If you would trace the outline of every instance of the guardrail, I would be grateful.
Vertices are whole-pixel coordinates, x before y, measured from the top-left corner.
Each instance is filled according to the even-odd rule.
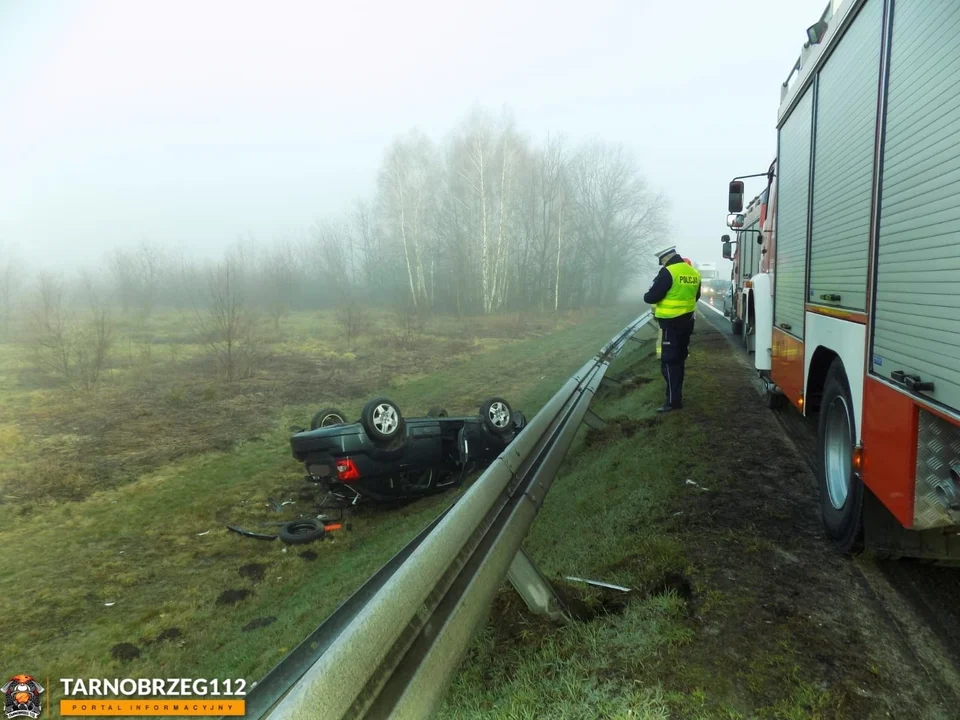
[[[331,718],[428,718],[441,701],[465,650],[489,611],[495,593],[507,577],[531,608],[559,619],[567,614],[550,586],[520,547],[582,422],[601,423],[588,409],[609,365],[631,338],[645,342],[657,336],[648,311],[627,326],[576,372],[528,423],[518,436],[463,495],[381,569],[251,690],[247,698],[247,717],[273,720]],[[647,330],[643,339],[636,337],[642,328]]]

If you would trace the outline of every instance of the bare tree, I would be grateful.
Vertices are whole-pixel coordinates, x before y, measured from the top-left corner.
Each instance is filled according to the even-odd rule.
[[[255,334],[256,328],[256,318],[245,297],[244,267],[239,253],[229,256],[208,272],[205,309],[195,308],[195,324],[205,344],[215,359],[224,377],[229,381],[250,377],[256,369],[259,357]]]
[[[279,331],[281,320],[289,314],[294,303],[299,283],[294,246],[286,242],[274,248],[263,257],[260,276],[261,282],[260,294],[267,312],[273,323],[275,332]]]
[[[6,341],[10,336],[12,319],[15,299],[21,284],[21,276],[13,260],[6,259],[0,265],[0,342]]]
[[[114,340],[114,327],[108,307],[100,298],[88,276],[82,283],[88,295],[89,309],[85,315],[73,310],[62,279],[44,273],[39,279],[38,301],[32,315],[32,325],[35,355],[40,366],[74,389],[91,390],[98,385]]]
[[[129,250],[117,249],[109,256],[109,268],[113,278],[118,299],[124,314],[136,306],[142,319],[150,317],[155,309],[162,283],[170,276],[170,261],[163,249],[151,241],[144,239],[136,248]]]
[[[593,301],[603,304],[612,303],[625,282],[636,272],[641,255],[665,227],[665,198],[651,192],[637,170],[635,161],[622,147],[593,143],[582,147],[574,161],[573,180],[576,203],[576,230],[584,259],[588,262],[586,281]]]
[[[109,306],[97,289],[93,280],[88,274],[83,277],[83,285],[89,304],[88,317],[85,322],[80,322],[75,343],[76,367],[77,380],[81,387],[88,390],[95,388],[99,382],[115,339],[115,329]]]
[[[395,239],[400,244],[412,301],[417,307],[428,302],[424,261],[427,243],[426,234],[429,223],[427,215],[436,182],[436,162],[435,151],[429,139],[419,131],[413,131],[405,137],[397,139],[388,151],[379,175],[380,206]]]

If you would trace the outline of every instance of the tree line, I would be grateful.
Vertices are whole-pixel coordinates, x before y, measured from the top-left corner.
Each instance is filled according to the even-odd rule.
[[[365,307],[399,307],[421,325],[431,312],[453,312],[461,317],[515,310],[557,311],[613,303],[633,276],[647,268],[649,249],[667,233],[665,198],[647,185],[635,157],[622,146],[594,140],[574,145],[563,137],[550,136],[538,146],[522,134],[508,111],[498,116],[476,108],[440,143],[415,129],[395,139],[385,150],[370,197],[356,201],[338,217],[321,220],[297,238],[266,244],[243,238],[227,249],[219,261],[202,261],[149,240],[110,251],[99,271],[81,270],[68,279],[41,272],[33,289],[9,256],[0,258],[0,341],[10,335],[13,312],[19,306],[48,358],[46,364],[65,377],[72,373],[85,386],[96,383],[96,372],[71,369],[67,345],[80,345],[74,365],[97,361],[111,344],[111,312],[145,318],[164,308],[188,313],[226,361],[238,346],[237,338],[255,325],[253,316],[268,317],[276,330],[288,312],[335,307],[348,335],[361,330]],[[86,307],[84,331],[77,330],[76,309]]]

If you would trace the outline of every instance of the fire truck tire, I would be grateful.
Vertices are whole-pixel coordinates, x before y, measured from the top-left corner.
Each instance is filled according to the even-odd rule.
[[[840,551],[849,553],[862,551],[864,486],[853,468],[853,452],[856,442],[855,418],[849,385],[841,360],[837,357],[828,370],[819,414],[817,471],[822,519],[826,530]]]

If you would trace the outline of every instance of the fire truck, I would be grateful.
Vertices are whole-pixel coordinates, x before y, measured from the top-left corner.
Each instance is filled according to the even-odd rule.
[[[762,246],[762,235],[761,230],[765,217],[767,204],[768,190],[764,189],[762,193],[754,198],[748,205],[742,218],[738,216],[730,225],[737,231],[736,240],[730,241],[729,236],[724,236],[724,258],[733,261],[728,299],[723,308],[724,314],[731,322],[734,334],[739,338],[748,353],[753,353],[755,349],[755,314],[753,296],[753,278],[759,272],[761,260],[766,253],[766,248]]]
[[[760,253],[757,273],[744,282],[738,317],[753,330],[755,367],[765,382],[770,407],[786,401],[817,423],[816,464],[823,524],[839,549],[954,561],[960,558],[960,146],[960,3],[946,0],[833,0],[807,32],[808,40],[780,90],[777,157],[766,173],[736,177],[729,185],[728,227],[738,231],[738,253],[745,254],[744,229],[757,222]],[[767,202],[755,200],[744,214],[744,179],[765,176]],[[724,236],[724,255],[732,257],[730,236]]]

